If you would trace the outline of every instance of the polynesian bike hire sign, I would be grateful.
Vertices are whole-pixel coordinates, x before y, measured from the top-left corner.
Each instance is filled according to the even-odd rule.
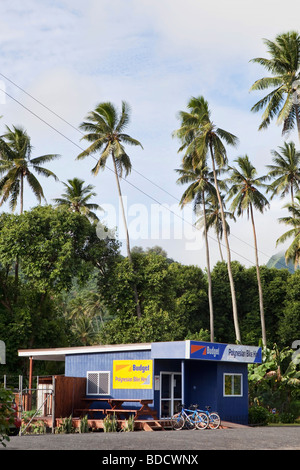
[[[256,346],[236,345],[217,343],[210,343],[202,342],[190,341],[189,356],[190,359],[197,359],[208,360],[233,362],[256,363],[261,363],[262,357],[261,352],[261,348]]]
[[[153,364],[153,360],[113,360],[113,389],[152,389]]]

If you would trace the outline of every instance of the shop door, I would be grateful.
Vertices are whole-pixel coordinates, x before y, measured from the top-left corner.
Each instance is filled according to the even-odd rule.
[[[160,418],[169,418],[178,411],[178,407],[182,402],[182,378],[181,373],[165,372],[161,372],[160,381]]]

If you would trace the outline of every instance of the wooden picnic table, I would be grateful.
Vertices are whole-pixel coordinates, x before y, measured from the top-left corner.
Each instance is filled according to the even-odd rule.
[[[136,420],[142,416],[150,416],[154,419],[157,419],[156,411],[150,408],[149,405],[153,403],[153,399],[144,399],[112,398],[104,398],[82,397],[82,402],[89,404],[88,408],[77,410],[82,412],[85,411],[91,414],[97,412],[101,412],[105,415],[115,413],[118,418],[122,415],[128,416],[129,415],[134,415],[134,419]],[[124,408],[123,405],[125,403],[135,403],[140,405],[140,408],[128,409]],[[108,404],[110,408],[103,407],[95,408],[91,408],[92,403]]]

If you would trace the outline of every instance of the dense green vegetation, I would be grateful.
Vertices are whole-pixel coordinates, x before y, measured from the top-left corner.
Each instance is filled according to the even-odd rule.
[[[263,212],[269,204],[268,197],[292,196],[287,208],[291,216],[281,218],[280,222],[292,228],[277,241],[292,240],[285,257],[297,267],[300,259],[299,234],[300,230],[299,203],[300,156],[293,141],[273,151],[273,165],[267,165],[266,175],[258,176],[248,156],[241,157],[229,167],[226,146],[235,146],[239,140],[233,134],[215,125],[209,105],[202,95],[189,99],[186,110],[179,113],[179,128],[173,133],[179,142],[178,184],[186,185],[179,205],[192,204],[195,209],[200,205],[199,223],[204,228],[207,268],[203,270],[196,266],[186,266],[172,259],[159,247],[145,251],[138,247],[131,248],[124,214],[127,256],[121,255],[118,241],[98,238],[96,227],[101,201],[93,202],[95,195],[92,186],[76,178],[66,181],[64,194],[54,200],[54,205],[41,205],[45,193],[34,172],[46,178],[57,176],[42,165],[58,157],[55,153],[32,158],[32,143],[24,128],[11,127],[0,138],[0,205],[9,200],[11,212],[3,212],[0,217],[0,337],[7,346],[7,363],[2,373],[24,373],[27,365],[18,358],[17,349],[55,347],[115,343],[194,339],[232,343],[236,341],[251,345],[261,343],[269,347],[289,348],[300,335],[300,273],[296,268],[295,273],[259,265],[254,211]],[[276,77],[258,80],[251,89],[260,90],[273,86],[278,88],[253,106],[254,112],[266,107],[261,128],[266,128],[277,114],[282,121],[284,133],[300,125],[300,114],[297,100],[291,99],[295,91],[291,83],[299,77],[300,37],[294,33],[286,33],[267,43],[270,59],[254,59]],[[125,132],[130,120],[130,107],[123,101],[121,112],[111,103],[99,103],[80,126],[89,145],[77,158],[82,159],[95,154],[97,163],[90,171],[99,178],[109,157],[113,164],[118,194],[122,203],[121,180],[131,172],[132,164],[125,146],[142,147],[141,143]],[[252,225],[256,265],[248,268],[231,259],[230,240],[230,224],[243,213],[247,214]],[[207,232],[214,229],[219,239],[224,238],[227,257],[211,268]],[[24,182],[26,178],[40,205],[24,212]],[[49,365],[39,364],[40,373],[47,372]],[[13,213],[19,203],[19,215]]]

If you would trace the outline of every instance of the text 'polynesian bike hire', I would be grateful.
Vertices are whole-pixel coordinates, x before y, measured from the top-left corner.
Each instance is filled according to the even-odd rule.
[[[191,405],[187,409],[183,403],[180,407],[180,411],[172,416],[172,426],[174,430],[180,430],[184,428],[191,429],[197,429],[202,430],[207,428],[214,429],[219,428],[221,421],[219,414],[216,412],[210,412],[210,407],[206,405],[206,411],[198,409],[198,405]]]

